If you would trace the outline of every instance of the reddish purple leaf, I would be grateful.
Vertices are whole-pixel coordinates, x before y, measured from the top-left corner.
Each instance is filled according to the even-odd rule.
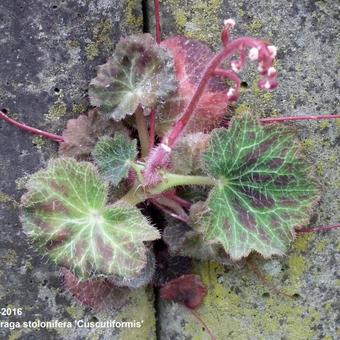
[[[196,88],[209,61],[213,58],[214,54],[212,50],[205,44],[197,40],[194,40],[179,36],[165,39],[160,45],[167,48],[173,56],[176,76],[178,84],[177,96],[172,96],[171,101],[167,103],[165,110],[169,111],[170,121],[182,113],[184,109],[188,104]],[[207,86],[196,108],[187,128],[188,132],[208,131],[217,126],[226,111],[228,103],[227,96],[227,87],[221,77],[212,77]]]
[[[192,274],[187,274],[179,277],[170,281],[164,286],[161,288],[160,293],[161,298],[174,301],[175,302],[183,305],[190,309],[197,309],[202,302],[207,293],[206,289],[199,276]]]
[[[106,279],[92,279],[81,281],[65,267],[61,267],[61,275],[63,276],[64,284],[71,294],[80,302],[85,305],[93,308],[99,311],[106,311],[110,309],[118,309],[122,307],[127,300],[128,296],[130,290],[126,288],[116,287]]]

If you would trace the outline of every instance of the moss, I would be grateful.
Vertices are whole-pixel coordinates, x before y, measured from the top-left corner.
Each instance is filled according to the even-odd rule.
[[[56,121],[58,120],[65,115],[67,111],[67,107],[65,103],[63,102],[61,98],[58,98],[58,99],[54,104],[49,110],[47,116],[46,115],[47,120],[52,121]]]
[[[258,33],[262,28],[263,26],[262,22],[258,19],[254,19],[249,26],[250,31],[254,33]]]
[[[143,23],[143,18],[141,14],[138,9],[140,8],[141,4],[142,3],[138,0],[127,0],[125,3],[125,9],[123,17],[124,18],[123,20],[125,24],[124,26],[126,27],[128,32],[126,33],[131,34],[136,32],[140,32],[142,31]]]
[[[112,31],[112,24],[111,20],[107,19],[99,22],[94,26],[92,34],[92,42],[88,43],[85,47],[85,53],[88,60],[94,60],[99,54],[103,50],[107,52],[111,52],[111,54],[113,50]]]
[[[308,266],[303,256],[301,256],[296,254],[292,254],[289,258],[288,260],[289,270],[289,280],[291,284],[293,289],[300,288],[301,284],[301,277],[304,272],[308,270]]]
[[[87,105],[84,103],[74,103],[72,106],[72,112],[75,114],[79,114],[85,112],[87,109]]]
[[[12,202],[13,199],[8,195],[4,193],[0,192],[0,203],[7,203]]]
[[[32,143],[36,146],[39,151],[41,151],[46,144],[46,141],[43,137],[39,136],[34,136],[32,139]]]
[[[308,250],[308,246],[311,240],[315,238],[315,235],[314,235],[310,233],[306,233],[298,236],[293,244],[293,249],[300,251],[306,251]]]
[[[121,328],[120,330],[119,339],[123,340],[138,339],[156,339],[155,324],[155,312],[153,308],[153,295],[151,290],[145,290],[144,288],[140,288],[135,290],[131,292],[129,299],[128,305],[124,307],[121,312],[117,315],[116,320],[119,321],[128,321],[133,322],[133,320],[142,322],[142,325],[139,329],[138,327],[132,328]]]
[[[222,23],[220,17],[220,11],[223,0],[217,0],[195,1],[188,4],[184,4],[183,1],[177,0],[170,0],[165,3],[169,8],[172,15],[175,21],[175,27],[176,33],[183,34],[190,38],[201,40],[211,44],[215,44],[220,41],[218,39],[222,27]],[[207,23],[209,26],[209,30],[207,30]]]
[[[78,303],[78,305],[65,307],[67,312],[73,319],[78,320],[82,318],[84,314],[84,311]]]
[[[303,152],[307,153],[311,152],[314,148],[315,144],[313,140],[311,138],[307,138],[301,142],[301,147]]]
[[[326,129],[330,127],[330,122],[326,120],[322,120],[319,124],[320,129],[322,130]]]

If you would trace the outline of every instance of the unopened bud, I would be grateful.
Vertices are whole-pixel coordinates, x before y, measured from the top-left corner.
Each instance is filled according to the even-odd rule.
[[[232,61],[231,62],[231,67],[232,71],[235,71],[233,72],[237,73],[239,72],[241,68],[240,67],[240,63],[238,61],[234,60]]]
[[[227,93],[227,97],[229,101],[236,101],[238,98],[238,94],[236,90],[237,89],[235,89],[231,87],[228,91]]]
[[[270,67],[267,72],[268,77],[274,77],[276,74],[277,73],[275,68],[274,67]]]
[[[260,73],[262,73],[264,70],[263,64],[261,63],[259,63],[257,68]]]
[[[258,59],[259,55],[259,51],[258,48],[254,47],[249,50],[249,54],[248,55],[250,59],[254,61]]]
[[[236,24],[235,20],[230,18],[225,20],[224,21],[224,26],[230,27],[230,29],[233,29]]]
[[[277,54],[277,47],[272,45],[271,45],[267,47],[269,51],[272,58],[275,58]]]

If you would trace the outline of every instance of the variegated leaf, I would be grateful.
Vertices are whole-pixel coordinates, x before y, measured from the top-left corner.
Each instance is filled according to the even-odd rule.
[[[137,208],[123,201],[118,201],[109,206],[106,205],[108,192],[107,186],[91,163],[83,162],[77,162],[71,158],[51,160],[46,170],[42,170],[32,175],[26,186],[28,191],[22,198],[22,208],[21,220],[25,231],[43,253],[47,255],[57,264],[65,266],[74,272],[81,280],[94,276],[104,276],[117,275],[128,278],[133,277],[142,271],[147,262],[146,248],[143,242],[160,238],[159,232],[153,228]]]
[[[121,134],[117,134],[112,138],[105,136],[101,138],[97,143],[92,154],[102,176],[107,180],[111,181],[115,186],[124,178],[128,175],[128,171],[130,167],[130,161],[133,161],[137,155],[137,144],[136,140],[132,140],[128,137]]]
[[[205,226],[205,239],[222,245],[232,259],[237,260],[248,255],[252,251],[256,251],[266,257],[276,254],[281,255],[285,253],[294,237],[294,229],[308,223],[312,206],[318,198],[318,185],[312,174],[312,166],[305,161],[299,154],[299,143],[295,140],[293,132],[288,128],[275,124],[263,127],[249,113],[240,118],[234,118],[229,129],[217,129],[212,132],[212,136],[208,149],[203,155],[204,164],[208,173],[216,179],[216,184],[210,194],[206,203],[206,210],[196,222]]]

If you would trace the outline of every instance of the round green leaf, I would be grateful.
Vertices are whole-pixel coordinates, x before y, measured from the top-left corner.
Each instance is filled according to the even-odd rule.
[[[128,137],[121,134],[117,134],[112,138],[105,136],[101,138],[96,145],[93,152],[93,156],[101,174],[105,179],[111,181],[115,186],[124,178],[128,175],[128,171],[130,167],[130,161],[133,161],[137,155],[137,144],[136,140],[132,140]]]
[[[283,255],[294,238],[294,229],[308,223],[312,207],[318,198],[318,185],[312,174],[312,166],[299,156],[299,145],[290,129],[274,124],[264,127],[248,113],[242,117],[234,118],[229,129],[217,129],[212,132],[212,136],[208,149],[203,155],[203,160],[207,172],[217,180],[206,202],[206,210],[198,219],[198,223],[205,226],[205,239],[222,245],[231,258],[236,260],[246,256],[254,250],[266,257],[276,254]]]

